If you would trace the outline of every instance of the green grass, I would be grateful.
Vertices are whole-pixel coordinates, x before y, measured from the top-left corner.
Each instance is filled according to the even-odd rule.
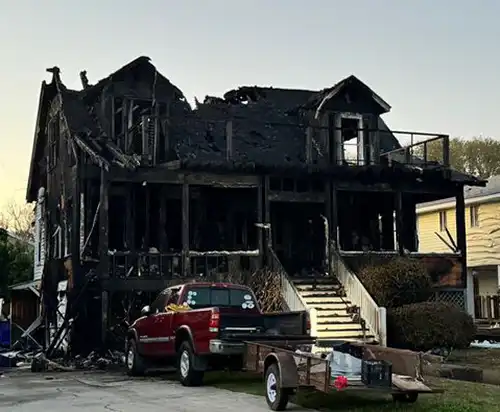
[[[391,397],[383,395],[355,394],[347,392],[336,392],[328,394],[309,391],[300,391],[292,401],[306,408],[317,409],[323,411],[376,412],[402,411],[427,412],[480,412],[484,411],[493,412],[500,411],[500,387],[456,381],[435,380],[431,381],[432,387],[439,387],[446,391],[442,394],[421,395],[414,405],[397,405],[393,403]],[[208,373],[205,379],[205,384],[232,391],[249,393],[264,396],[264,386],[261,378],[247,373]]]

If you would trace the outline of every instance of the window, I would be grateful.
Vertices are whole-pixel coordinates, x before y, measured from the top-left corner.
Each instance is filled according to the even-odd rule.
[[[442,232],[446,231],[447,227],[447,216],[446,211],[442,211],[440,212],[439,213],[439,219],[440,231]]]
[[[473,227],[479,227],[479,206],[475,205],[477,206],[470,206],[470,226]]]
[[[238,307],[251,309],[255,308],[254,297],[245,289],[210,287],[190,287],[184,298],[186,304],[195,309],[200,308],[217,306],[232,307]]]

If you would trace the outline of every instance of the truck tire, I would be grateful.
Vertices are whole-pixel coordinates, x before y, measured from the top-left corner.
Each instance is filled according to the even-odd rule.
[[[145,374],[146,368],[146,364],[144,358],[138,353],[137,346],[135,339],[130,339],[127,346],[126,360],[127,374],[130,376],[141,376]]]
[[[179,379],[180,383],[184,386],[198,386],[202,385],[204,376],[204,371],[196,370],[193,368],[194,364],[195,356],[192,346],[188,341],[184,341],[180,346],[178,353],[178,363],[177,367]]]
[[[286,409],[292,390],[288,388],[281,388],[281,384],[279,366],[275,363],[273,363],[266,369],[265,376],[266,400],[268,405],[271,410],[276,411],[282,411]]]

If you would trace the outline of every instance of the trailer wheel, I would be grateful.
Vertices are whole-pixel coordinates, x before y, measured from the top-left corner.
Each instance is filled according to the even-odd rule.
[[[281,411],[285,410],[289,400],[292,390],[288,388],[281,388],[280,377],[280,372],[277,363],[273,363],[266,369],[265,376],[266,400],[268,405],[271,410],[276,411]]]
[[[397,393],[399,394],[394,394],[392,395],[393,399],[394,402],[403,403],[414,403],[417,401],[418,397],[418,393]]]
[[[204,376],[204,371],[196,370],[193,368],[194,364],[194,359],[195,355],[190,342],[184,341],[180,346],[178,353],[178,374],[180,383],[184,386],[198,386],[202,385]]]
[[[144,358],[138,353],[137,346],[135,339],[130,339],[127,346],[126,360],[127,374],[131,376],[141,376],[145,374],[146,368],[146,364]]]

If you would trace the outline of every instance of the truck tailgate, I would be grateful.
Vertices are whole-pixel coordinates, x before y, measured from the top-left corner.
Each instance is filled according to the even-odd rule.
[[[279,337],[282,339],[284,335],[289,336],[303,336],[307,334],[307,312],[301,312],[271,313],[270,314],[250,313],[240,313],[222,312],[220,316],[220,337],[224,339],[246,340],[267,339],[273,336]]]

